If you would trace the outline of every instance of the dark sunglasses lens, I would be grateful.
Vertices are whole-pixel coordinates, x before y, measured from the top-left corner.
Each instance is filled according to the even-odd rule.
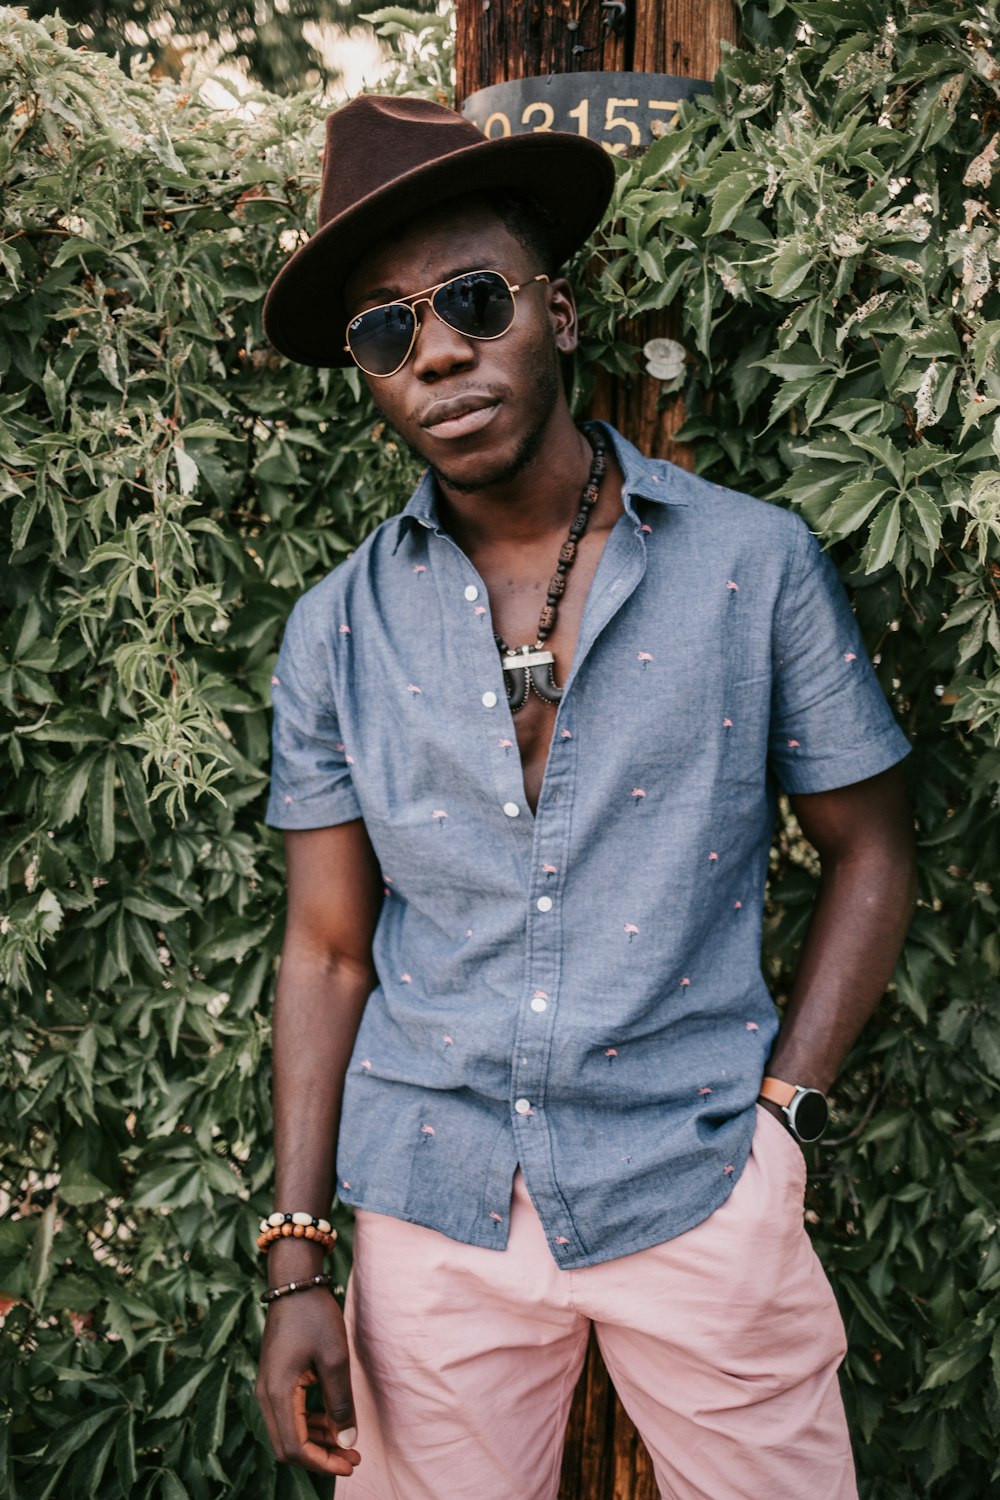
[[[495,338],[507,331],[514,318],[514,299],[503,277],[494,272],[482,271],[457,276],[436,290],[433,299],[434,311],[447,323],[463,335],[483,339]]]
[[[415,320],[413,311],[403,303],[394,303],[375,308],[361,314],[349,325],[347,339],[351,353],[362,370],[377,377],[391,374],[404,362],[412,340]]]

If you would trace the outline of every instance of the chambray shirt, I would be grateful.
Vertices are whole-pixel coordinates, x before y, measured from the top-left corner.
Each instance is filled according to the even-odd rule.
[[[886,704],[835,571],[798,517],[642,455],[609,429],[624,476],[623,513],[610,535],[591,586],[555,727],[536,814],[528,807],[485,586],[469,559],[438,523],[433,480],[426,474],[407,506],[294,607],[274,675],[274,777],[267,821],[284,829],[310,829],[362,818],[384,873],[385,896],[373,944],[378,983],[368,999],[346,1081],[337,1166],[342,1201],[427,1226],[474,1246],[505,1247],[513,1176],[519,1164],[558,1265],[575,1269],[670,1239],[707,1218],[730,1194],[750,1151],[756,1096],[778,1019],[759,967],[762,908],[777,790],[815,794],[865,779],[897,763],[909,749]]]

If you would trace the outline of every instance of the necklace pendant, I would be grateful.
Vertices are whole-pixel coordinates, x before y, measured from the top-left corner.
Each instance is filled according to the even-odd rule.
[[[517,650],[507,650],[500,660],[506,678],[508,705],[513,714],[523,708],[531,690],[547,704],[556,705],[562,700],[562,690],[555,685],[554,672],[555,659],[552,651],[525,646]]]
[[[509,651],[503,655],[501,662],[502,668],[505,672],[515,672],[530,668],[549,666],[554,666],[555,660],[553,653],[542,649],[536,649],[526,646],[517,650]]]

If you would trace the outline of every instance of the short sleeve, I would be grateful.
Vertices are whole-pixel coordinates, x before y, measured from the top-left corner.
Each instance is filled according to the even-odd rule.
[[[301,601],[290,615],[272,680],[272,695],[274,710],[271,790],[266,818],[268,825],[284,829],[309,829],[342,824],[362,817],[331,691],[322,640],[310,638]]]
[[[895,720],[876,677],[843,586],[831,562],[802,523],[796,557],[775,618],[774,675],[768,757],[777,780],[787,793],[802,794],[826,791],[853,784],[884,771],[905,757],[911,748]]]

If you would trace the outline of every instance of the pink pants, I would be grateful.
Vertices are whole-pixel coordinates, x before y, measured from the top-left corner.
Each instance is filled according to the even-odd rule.
[[[355,1267],[347,1294],[361,1466],[344,1486],[351,1500],[556,1500],[565,1427],[592,1323],[615,1387],[650,1451],[661,1494],[671,1500],[857,1500],[853,1463],[836,1374],[846,1345],[834,1296],[802,1226],[805,1159],[776,1118],[759,1108],[752,1154],[730,1198],[705,1223],[661,1245],[609,1262],[575,1271],[557,1269],[519,1173],[515,1180],[508,1249],[501,1252],[460,1244],[432,1230],[364,1211],[357,1214]]]

